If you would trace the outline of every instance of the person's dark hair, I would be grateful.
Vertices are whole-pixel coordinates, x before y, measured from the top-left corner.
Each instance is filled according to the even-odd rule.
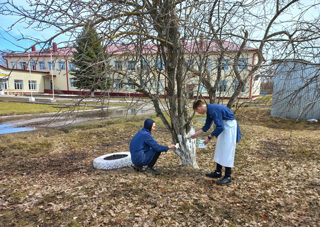
[[[205,104],[205,102],[201,100],[196,100],[195,102],[194,100],[193,106],[193,110],[195,110],[199,107]]]
[[[144,128],[150,131],[151,133],[151,129],[154,122],[152,119],[147,118],[144,123]]]

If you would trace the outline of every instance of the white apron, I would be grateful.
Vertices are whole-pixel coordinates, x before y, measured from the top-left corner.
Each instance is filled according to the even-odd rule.
[[[224,129],[217,138],[217,140],[215,152],[214,157],[214,161],[225,167],[233,167],[234,165],[234,161],[236,145],[237,129],[237,121],[235,120],[223,120],[224,125]]]

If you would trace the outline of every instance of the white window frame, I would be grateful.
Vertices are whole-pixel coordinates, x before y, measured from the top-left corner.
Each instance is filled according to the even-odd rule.
[[[248,70],[248,58],[240,58],[238,62],[238,69],[241,70]]]
[[[75,65],[73,63],[69,62],[69,68],[68,69],[69,71],[72,70],[76,69]]]
[[[53,60],[52,62],[48,62],[48,70],[55,70],[55,63]]]
[[[218,84],[216,92],[221,93],[226,93],[228,90],[228,81],[226,80],[220,80]],[[223,89],[223,90],[220,89],[224,88]]]
[[[39,63],[39,70],[45,70],[46,68],[45,63],[46,62],[42,61],[40,62]]]
[[[229,59],[222,59],[222,62],[220,66],[221,67],[221,71],[228,71],[229,69]],[[219,64],[219,60],[217,60],[216,63],[216,70],[218,70]]]
[[[3,89],[5,90],[8,89],[8,80],[4,80],[0,79],[0,83],[1,87],[0,85],[0,90]]]
[[[157,60],[155,60],[156,68],[162,70],[164,69],[164,61],[159,59]]]
[[[74,82],[75,78],[69,78],[69,84],[70,88],[76,88],[76,85],[75,87]]]
[[[36,71],[36,62],[35,61],[31,61],[30,64],[30,68],[32,71]]]
[[[66,68],[66,66],[65,61],[59,61],[58,64],[58,69],[61,70],[65,70]]]
[[[11,69],[17,69],[17,62],[16,61],[12,61],[10,62],[11,66]]]
[[[24,84],[23,80],[17,79],[15,79],[14,82],[14,89],[17,90],[23,90],[23,84]]]
[[[28,86],[29,90],[33,90],[34,91],[38,90],[38,88],[37,81],[35,80],[28,80]]]
[[[114,89],[119,90],[121,90],[123,88],[123,84],[121,80],[120,79],[116,79],[115,81],[114,79],[114,84],[113,85]]]
[[[25,62],[19,62],[20,69],[23,70],[27,70],[27,63]]]
[[[135,88],[135,84],[134,86],[133,80],[129,79],[128,78],[127,86],[128,88],[134,90]]]
[[[152,87],[154,91],[161,91],[159,92],[163,91],[163,86],[161,82],[162,81],[159,81],[155,80],[154,82],[153,80]]]
[[[127,63],[127,70],[134,71],[135,71],[136,63],[136,61],[130,60],[128,60]]]
[[[123,61],[121,61],[117,60],[119,61],[114,61],[114,69],[117,70],[122,70],[123,66]]]

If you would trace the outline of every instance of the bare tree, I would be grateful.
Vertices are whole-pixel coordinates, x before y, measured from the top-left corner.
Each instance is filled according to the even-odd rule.
[[[181,148],[175,150],[184,165],[197,166],[194,141],[187,139],[187,135],[192,129],[192,115],[189,111],[189,104],[188,95],[196,84],[198,92],[205,86],[211,102],[216,102],[217,94],[227,88],[218,83],[224,77],[233,77],[238,83],[228,103],[228,107],[232,106],[246,84],[252,81],[254,76],[261,66],[264,60],[264,54],[269,56],[286,53],[293,55],[301,54],[300,50],[307,50],[314,53],[309,47],[319,40],[319,33],[314,32],[318,27],[318,18],[308,20],[304,15],[310,8],[319,6],[319,1],[301,4],[298,0],[278,1],[245,0],[233,1],[216,0],[212,1],[176,0],[160,0],[156,1],[142,0],[104,0],[86,1],[27,0],[28,7],[19,6],[12,0],[8,0],[0,5],[0,15],[13,15],[19,18],[16,23],[25,22],[29,28],[41,30],[50,27],[57,29],[57,33],[45,40],[35,40],[39,43],[48,43],[61,35],[68,35],[71,43],[89,19],[93,21],[99,35],[104,38],[104,43],[111,59],[113,56],[116,61],[111,75],[114,79],[114,89],[125,86],[129,89],[133,89],[147,96],[152,102],[156,112],[166,127],[171,131],[173,142],[180,142]],[[253,60],[245,75],[241,71],[241,60],[248,50],[256,50]],[[221,73],[226,64],[224,57],[228,57],[233,70],[228,73]],[[218,64],[213,64],[208,61],[210,55],[214,55]],[[210,63],[217,69],[213,72],[208,69]],[[284,18],[291,12],[294,20]],[[299,12],[294,11],[299,8]],[[288,23],[286,27],[282,25]]]

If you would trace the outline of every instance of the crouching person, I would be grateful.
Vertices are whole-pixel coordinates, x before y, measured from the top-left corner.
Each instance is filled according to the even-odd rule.
[[[176,147],[173,143],[172,145],[166,146],[159,145],[156,140],[154,140],[151,134],[155,129],[155,122],[151,119],[146,119],[144,123],[144,127],[133,137],[130,143],[130,149],[131,157],[133,164],[133,168],[137,171],[143,171],[143,166],[147,166],[145,171],[156,175],[161,174],[157,171],[152,167],[154,166],[160,156],[161,152],[165,152]]]

